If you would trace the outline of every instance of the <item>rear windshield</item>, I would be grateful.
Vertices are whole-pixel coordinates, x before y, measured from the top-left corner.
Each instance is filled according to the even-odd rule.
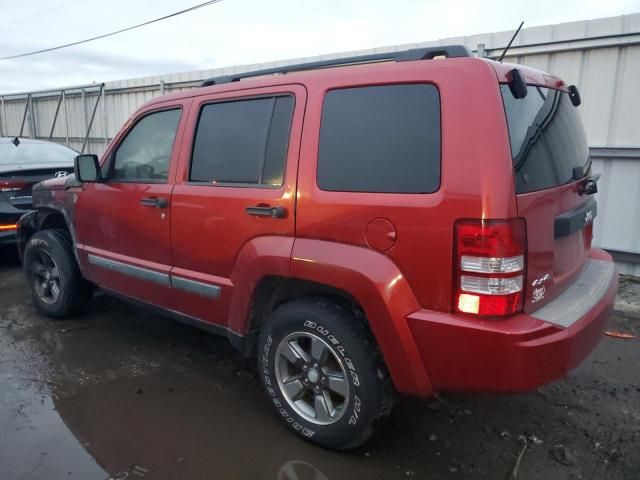
[[[77,152],[65,146],[53,143],[32,143],[24,141],[17,146],[10,142],[6,142],[0,143],[0,165],[5,164],[23,164],[46,163],[63,164],[67,163],[72,165]]]
[[[580,178],[588,173],[590,164],[588,144],[577,109],[573,106],[567,93],[552,89],[536,86],[528,86],[527,96],[516,100],[507,85],[500,85],[505,108],[510,138],[512,155],[515,173],[516,193],[525,193],[559,186]]]

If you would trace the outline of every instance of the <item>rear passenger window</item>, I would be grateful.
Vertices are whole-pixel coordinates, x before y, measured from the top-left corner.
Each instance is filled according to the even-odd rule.
[[[317,179],[318,185],[322,190],[360,192],[409,193],[431,193],[438,190],[440,182],[440,100],[436,86],[423,84],[362,87],[329,91],[324,100],[320,132]]]
[[[294,103],[292,95],[208,104],[202,108],[197,128],[192,157],[189,181],[216,184],[246,184],[275,187],[282,185],[284,168]]]

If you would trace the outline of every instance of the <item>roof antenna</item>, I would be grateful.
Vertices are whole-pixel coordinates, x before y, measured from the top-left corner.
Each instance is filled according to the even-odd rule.
[[[523,20],[517,29],[504,50],[498,59],[498,62],[502,62],[503,59],[510,47],[511,47],[512,43],[518,34],[522,27],[524,23],[524,21]]]
[[[20,143],[20,141],[18,137],[14,137],[12,141],[10,142],[12,143],[17,147]]]

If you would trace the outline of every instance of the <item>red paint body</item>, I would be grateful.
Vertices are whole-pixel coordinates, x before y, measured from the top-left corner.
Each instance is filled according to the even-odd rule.
[[[241,336],[247,333],[254,290],[263,278],[276,276],[313,281],[348,293],[361,305],[399,392],[425,397],[439,390],[526,390],[563,376],[594,348],[612,308],[616,288],[615,277],[601,301],[581,319],[565,330],[529,316],[530,312],[558,296],[572,282],[587,257],[611,258],[590,247],[590,232],[585,229],[558,242],[553,239],[553,219],[558,213],[571,209],[585,199],[578,195],[577,184],[516,196],[509,138],[499,83],[508,81],[511,66],[472,58],[447,59],[344,67],[261,78],[186,91],[152,100],[139,109],[107,149],[102,161],[106,162],[136,118],[155,109],[178,106],[183,108],[166,185],[97,183],[70,190],[78,195],[74,220],[78,256],[84,275],[103,287],[225,327]],[[319,190],[316,179],[319,127],[324,96],[329,89],[393,83],[430,83],[438,87],[441,104],[441,187],[433,194],[344,193]],[[275,189],[190,185],[187,180],[195,130],[201,103],[263,95],[288,92],[296,98],[283,186]],[[543,302],[532,306],[527,287],[524,312],[502,318],[482,318],[452,313],[453,286],[453,226],[457,219],[505,219],[517,217],[526,220],[528,245],[526,286],[545,272],[553,272],[554,282]],[[171,274],[221,287],[220,299],[211,299],[96,267],[86,260],[90,253],[155,271]],[[527,83],[565,90],[563,81],[527,67],[519,67]],[[245,214],[246,206],[278,204],[286,207],[286,218],[259,218]],[[139,198],[153,195],[170,201],[162,220],[158,210],[139,206]]]

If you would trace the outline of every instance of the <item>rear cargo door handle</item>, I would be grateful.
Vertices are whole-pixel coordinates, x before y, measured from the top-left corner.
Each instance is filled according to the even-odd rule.
[[[597,214],[597,203],[594,198],[589,198],[585,203],[578,207],[560,214],[555,217],[554,226],[554,235],[555,239],[569,236],[585,227],[589,224],[593,222]]]
[[[169,203],[168,199],[163,198],[153,197],[146,198],[142,198],[139,203],[144,206],[163,209],[168,207]]]
[[[250,215],[265,217],[280,218],[284,218],[287,212],[285,208],[281,206],[263,206],[259,205],[255,206],[246,207],[245,212]]]

